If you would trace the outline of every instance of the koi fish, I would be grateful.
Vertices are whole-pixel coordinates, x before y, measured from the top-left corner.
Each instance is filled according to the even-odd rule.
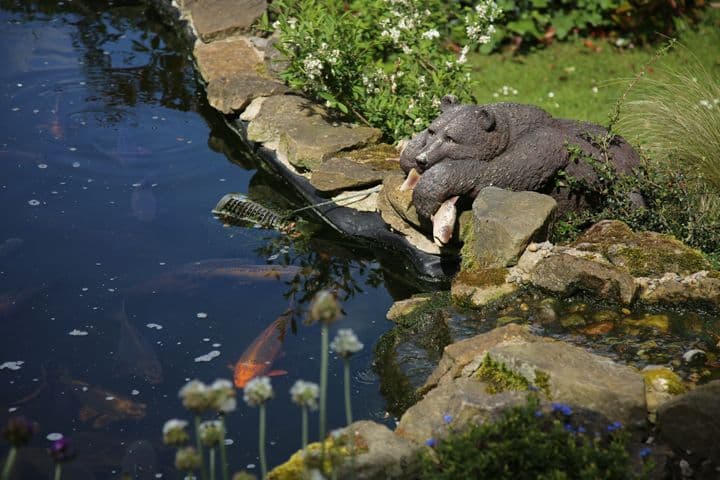
[[[263,375],[274,376],[287,374],[289,372],[282,370],[271,370],[272,364],[279,354],[283,342],[288,320],[292,317],[293,308],[289,307],[257,337],[244,352],[234,367],[234,383],[237,388],[243,388],[253,378]]]
[[[153,384],[162,383],[163,375],[163,370],[160,362],[150,342],[130,322],[125,311],[124,301],[122,310],[113,314],[113,318],[118,321],[120,328],[118,347],[114,357],[116,364],[116,374],[137,376],[144,379]]]
[[[79,412],[79,420],[84,423],[92,421],[93,428],[102,428],[114,422],[128,419],[141,420],[146,416],[146,404],[134,401],[126,397],[100,387],[91,385],[79,379],[60,379],[69,386],[73,395],[83,405]]]

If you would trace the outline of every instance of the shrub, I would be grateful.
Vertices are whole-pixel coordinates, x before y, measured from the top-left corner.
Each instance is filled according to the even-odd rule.
[[[474,45],[488,42],[494,30],[493,23],[501,12],[492,0],[481,0],[474,9],[456,2],[447,4],[439,0],[365,0],[320,2],[316,0],[281,0],[272,3],[276,20],[272,25],[281,32],[276,47],[286,56],[288,64],[281,76],[289,85],[364,123],[380,128],[388,138],[398,140],[424,128],[439,112],[440,98],[451,92],[462,100],[470,100],[471,89],[466,56]],[[468,43],[464,46],[443,43],[452,33],[462,31]]]
[[[586,427],[573,421],[573,411],[568,405],[553,404],[551,413],[540,410],[537,398],[531,396],[527,404],[507,409],[498,421],[471,426],[467,429],[450,433],[446,439],[438,442],[432,440],[427,443],[434,446],[433,450],[424,454],[422,479],[464,479],[468,478],[507,479],[619,479],[646,478],[649,464],[643,472],[633,473],[630,464],[630,456],[626,449],[628,435],[617,422],[608,426],[603,433],[586,431]],[[645,457],[650,451],[642,450],[641,456]]]

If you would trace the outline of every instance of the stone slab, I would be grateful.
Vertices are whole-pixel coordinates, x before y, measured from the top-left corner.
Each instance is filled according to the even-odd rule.
[[[193,52],[200,72],[205,81],[210,83],[214,80],[225,78],[232,78],[239,75],[260,75],[263,71],[264,67],[262,54],[245,38],[241,37],[222,41],[218,41],[208,44],[198,41],[195,44]]]
[[[196,30],[202,41],[207,42],[228,37],[234,34],[246,32],[251,26],[267,9],[267,0],[184,0],[184,7],[189,9]]]
[[[372,186],[379,184],[388,173],[387,171],[375,170],[370,167],[354,161],[346,157],[335,157],[324,161],[318,168],[314,170],[310,179],[310,183],[319,191],[324,192],[335,192],[340,190],[353,189]]]
[[[211,81],[206,88],[206,92],[208,101],[212,107],[226,114],[231,114],[235,112],[242,111],[255,99],[275,95],[282,94],[288,91],[288,88],[282,83],[262,77],[253,75],[238,75],[238,76],[218,78]]]

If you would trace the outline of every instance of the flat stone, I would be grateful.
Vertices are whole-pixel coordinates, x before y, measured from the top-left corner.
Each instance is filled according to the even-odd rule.
[[[277,148],[278,153],[286,157],[289,163],[300,169],[314,170],[325,160],[341,151],[360,147],[377,142],[382,133],[377,129],[337,122],[331,123],[328,119],[330,115],[328,111],[304,98],[292,95],[270,96],[262,104],[258,113],[248,126],[248,139],[252,141],[271,144]]]
[[[388,173],[387,171],[379,171],[350,159],[347,157],[334,157],[325,161],[317,168],[312,171],[312,175],[310,181],[314,188],[322,192],[334,192],[339,190],[354,189],[371,186],[379,184]]]
[[[200,72],[205,81],[210,83],[214,80],[224,78],[229,79],[241,75],[260,75],[263,70],[263,56],[248,40],[242,37],[222,41],[218,41],[208,44],[198,41],[195,44],[193,52]]]
[[[384,222],[394,231],[404,235],[408,242],[420,250],[432,254],[440,254],[440,249],[435,243],[422,233],[406,222],[396,211],[391,205],[386,196],[387,191],[384,184],[377,201],[377,210],[379,211]]]
[[[189,9],[196,30],[202,41],[207,42],[228,37],[234,34],[248,31],[251,26],[267,9],[267,0],[183,0],[184,7]]]
[[[401,317],[410,314],[420,306],[428,302],[433,297],[429,296],[415,296],[407,299],[394,302],[387,313],[386,318],[391,321],[395,321]]]
[[[579,290],[588,292],[599,297],[628,304],[632,303],[636,290],[634,278],[625,269],[608,263],[589,252],[584,253],[575,251],[571,249],[560,249],[556,247],[552,253],[539,259],[530,276],[530,282],[536,286],[547,290],[565,295],[570,295]]]
[[[284,93],[289,90],[285,85],[279,82],[255,75],[239,75],[234,77],[213,79],[207,86],[206,91],[208,101],[212,107],[226,114],[230,114],[238,111],[242,111],[255,99]]]
[[[678,305],[689,302],[708,304],[715,307],[720,307],[720,278],[712,275],[707,271],[701,271],[687,276],[668,274],[658,279],[646,278],[637,278],[636,282],[639,287],[639,298],[646,303],[653,304],[661,303]]]
[[[470,254],[474,257],[471,263],[482,268],[489,268],[511,266],[517,263],[520,256],[531,241],[540,242],[546,240],[548,227],[553,214],[557,207],[557,203],[552,197],[534,192],[514,192],[494,187],[485,187],[478,195],[473,203],[473,233],[470,247],[463,250],[464,255]]]
[[[357,190],[341,192],[341,193],[330,198],[332,201],[339,205],[365,212],[376,212],[379,193],[376,186],[368,189],[357,191]]]
[[[661,439],[675,448],[682,451],[689,450],[700,458],[714,459],[716,463],[720,457],[720,380],[716,380],[700,386],[686,394],[677,396],[669,400],[660,406],[658,412],[658,423]]]
[[[421,227],[421,223],[416,210],[412,202],[412,190],[399,191],[399,187],[404,183],[405,175],[401,173],[394,174],[386,176],[383,182],[383,190],[390,205],[400,217],[414,227]]]
[[[453,298],[458,300],[469,301],[475,306],[480,307],[488,305],[500,299],[517,291],[519,287],[513,283],[504,283],[500,285],[485,285],[481,286],[465,283],[456,279],[451,286],[451,294]]]

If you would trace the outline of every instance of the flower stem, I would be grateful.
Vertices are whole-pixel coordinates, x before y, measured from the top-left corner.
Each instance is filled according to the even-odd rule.
[[[301,410],[302,410],[302,449],[305,450],[307,446],[308,442],[308,412],[307,407],[303,406]]]
[[[62,471],[62,466],[60,463],[56,463],[55,465],[54,476],[54,480],[59,480],[61,479]]]
[[[209,450],[209,462],[210,476],[210,480],[215,480],[215,449],[216,448],[212,447]]]
[[[327,387],[328,365],[328,352],[329,348],[328,341],[329,333],[327,325],[323,323],[321,330],[321,368],[319,410],[319,438],[321,446],[320,464],[322,473],[324,474],[325,448],[326,424],[326,405]]]
[[[352,417],[351,400],[350,393],[351,395],[350,375],[349,360],[346,358],[343,359],[344,365],[344,384],[345,404],[345,408],[346,420],[348,427],[352,422]]]
[[[207,473],[204,458],[201,439],[200,438],[200,427],[201,419],[199,415],[195,415],[195,429],[196,447],[201,459],[201,476],[202,480],[207,480]]]
[[[2,471],[2,475],[0,478],[3,480],[8,480],[17,455],[17,448],[12,445],[9,451]]]
[[[222,472],[222,476],[223,480],[228,480],[229,478],[227,457],[225,441],[226,435],[226,431],[224,419],[224,415],[220,415],[220,418],[222,433],[220,445],[220,452]]]
[[[262,476],[261,477],[262,480],[266,479],[267,469],[265,453],[265,407],[264,403],[259,405],[259,452]]]

